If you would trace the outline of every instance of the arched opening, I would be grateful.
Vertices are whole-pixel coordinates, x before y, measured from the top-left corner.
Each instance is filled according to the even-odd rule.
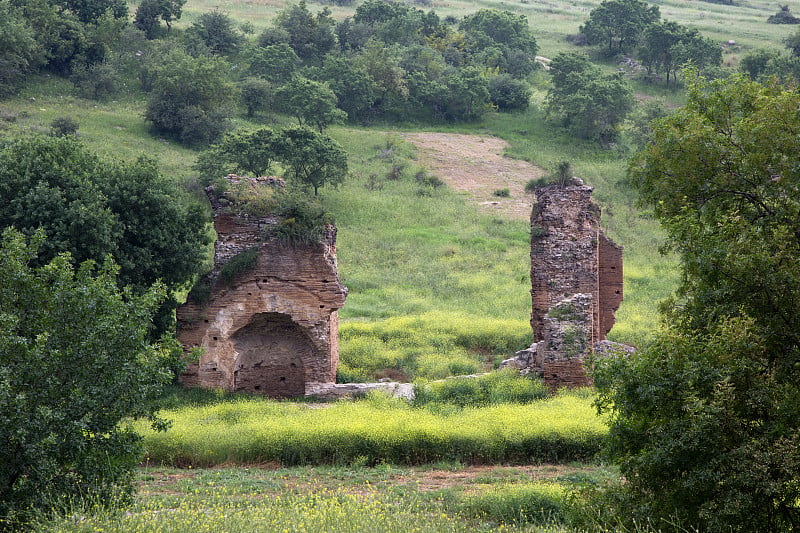
[[[305,393],[305,371],[303,360],[316,355],[316,349],[304,331],[287,315],[280,313],[262,313],[253,316],[252,320],[233,335],[234,348],[238,354],[234,370],[234,390],[266,395],[271,397],[282,398],[301,396]]]

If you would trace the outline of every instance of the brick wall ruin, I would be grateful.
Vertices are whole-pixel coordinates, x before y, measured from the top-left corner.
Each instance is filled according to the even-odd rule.
[[[283,245],[266,230],[279,221],[273,217],[248,217],[231,213],[224,197],[211,188],[207,190],[214,211],[214,225],[218,236],[214,252],[214,267],[204,281],[211,290],[202,303],[192,298],[178,310],[178,337],[186,349],[202,348],[200,361],[191,365],[180,377],[185,385],[256,393],[279,398],[304,395],[324,384],[334,384],[338,362],[338,310],[343,306],[347,291],[338,278],[335,244],[336,230],[331,226],[327,228],[322,241],[310,245],[294,246]],[[226,283],[222,281],[220,274],[225,264],[242,252],[257,250],[255,263]],[[240,178],[229,175],[228,180],[235,185],[255,188],[270,186],[263,178]]]
[[[575,178],[565,186],[551,185],[538,189],[531,217],[531,254],[532,310],[531,321],[535,342],[529,349],[519,352],[511,364],[539,374],[552,387],[586,385],[588,381],[584,366],[584,359],[597,343],[604,340],[614,323],[615,315],[623,296],[622,248],[607,238],[600,229],[600,208],[590,200],[593,188],[583,184],[581,180]]]

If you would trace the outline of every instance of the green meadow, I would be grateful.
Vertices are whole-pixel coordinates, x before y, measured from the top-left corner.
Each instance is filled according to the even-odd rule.
[[[168,432],[153,432],[144,421],[132,422],[144,437],[147,460],[139,471],[134,505],[121,511],[65,506],[62,518],[38,523],[39,531],[214,531],[323,532],[568,531],[570,496],[577,487],[597,485],[617,474],[597,456],[607,429],[593,407],[591,391],[562,392],[539,399],[525,378],[478,406],[440,398],[432,380],[487,371],[531,343],[529,224],[480,211],[463,195],[443,186],[434,187],[415,178],[424,168],[414,147],[402,139],[405,132],[434,131],[498,136],[508,143],[507,155],[553,171],[558,161],[570,161],[576,175],[594,187],[607,234],[624,247],[624,298],[610,339],[639,346],[647,342],[659,326],[658,303],[672,292],[678,282],[675,258],[659,253],[664,238],[656,223],[636,206],[636,192],[626,181],[626,165],[632,149],[623,142],[609,149],[572,138],[546,123],[543,107],[549,77],[540,71],[534,75],[533,106],[521,113],[490,113],[477,123],[452,125],[390,124],[332,126],[328,131],[349,153],[350,176],[338,189],[322,188],[321,200],[337,221],[339,274],[350,292],[340,315],[340,381],[368,381],[384,377],[416,382],[434,401],[411,405],[375,394],[361,400],[320,404],[180,391],[167,398],[161,416],[172,422]],[[204,200],[193,166],[199,152],[151,133],[143,119],[144,97],[132,90],[104,103],[80,99],[68,80],[40,74],[16,97],[0,101],[0,135],[45,134],[54,118],[70,115],[78,120],[81,140],[104,157],[128,160],[143,156],[156,158],[164,174],[185,185],[191,201]],[[698,27],[705,35],[725,43],[725,65],[735,66],[741,56],[753,47],[779,47],[794,27],[765,24],[779,6],[765,0],[741,1],[732,6],[687,0],[657,1],[663,18]],[[579,49],[568,41],[599,1],[439,0],[419,7],[458,17],[485,7],[510,10],[527,16],[544,57]],[[188,27],[201,13],[217,8],[260,32],[287,3],[282,0],[189,0],[174,31]],[[683,103],[680,91],[634,81],[638,99],[661,99],[671,108]],[[266,116],[250,122],[242,111],[234,121],[239,128],[287,122],[286,117]],[[555,473],[542,477],[523,466],[554,464]],[[331,6],[335,18],[351,15],[355,7]],[[794,13],[800,13],[800,0],[786,0]],[[309,3],[312,12],[324,4]]]

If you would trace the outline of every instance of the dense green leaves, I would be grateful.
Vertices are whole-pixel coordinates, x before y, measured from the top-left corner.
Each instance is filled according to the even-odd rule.
[[[552,85],[547,96],[547,110],[549,116],[557,119],[575,135],[582,138],[596,140],[602,143],[610,142],[616,139],[620,125],[634,104],[632,89],[620,73],[606,75],[585,56],[577,54],[563,53],[555,57],[551,63]]]
[[[630,358],[601,359],[596,366],[595,381],[602,395],[601,408],[611,413],[611,454],[619,460],[627,481],[623,488],[639,518],[646,516],[708,531],[796,531],[800,520],[800,403],[800,217],[798,142],[800,94],[777,86],[766,87],[740,77],[721,83],[692,79],[688,105],[658,123],[651,142],[633,161],[629,171],[645,202],[668,231],[670,248],[681,257],[682,282],[677,299],[665,305],[671,326],[653,346]]]
[[[38,246],[39,261],[46,262],[63,252],[69,252],[76,261],[94,260],[100,262],[109,254],[120,266],[119,278],[122,284],[131,286],[141,293],[159,279],[171,289],[179,289],[189,283],[200,269],[206,243],[205,218],[199,208],[184,205],[176,188],[160,175],[153,160],[141,159],[133,163],[105,162],[87,150],[73,136],[63,137],[32,137],[9,143],[0,150],[0,194],[5,200],[0,206],[0,228],[12,226],[30,236],[42,227],[49,237]]]
[[[74,269],[68,255],[59,256],[41,267],[31,266],[45,235],[37,232],[29,242],[17,231],[5,229],[0,247],[0,442],[0,528],[24,522],[35,509],[47,512],[67,498],[94,498],[101,502],[130,493],[133,472],[140,459],[140,437],[122,419],[154,415],[154,399],[171,374],[166,370],[168,350],[147,342],[150,318],[165,294],[163,287],[154,287],[137,296],[118,288],[113,265],[107,263],[97,270],[90,261]]]
[[[660,15],[658,6],[652,6],[641,0],[603,0],[600,5],[591,11],[585,24],[580,28],[580,32],[585,35],[589,44],[599,44],[605,46],[608,53],[630,51],[636,46],[646,28],[659,21]]]

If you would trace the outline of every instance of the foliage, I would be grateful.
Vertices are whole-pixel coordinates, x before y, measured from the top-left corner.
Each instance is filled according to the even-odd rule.
[[[277,109],[295,117],[300,125],[315,125],[320,135],[329,124],[341,122],[346,118],[346,113],[336,107],[337,101],[336,96],[327,84],[300,77],[296,77],[275,91],[275,105]]]
[[[490,79],[488,85],[490,102],[502,111],[521,110],[526,110],[529,106],[532,93],[529,85],[520,80],[517,80],[506,74],[501,74]]]
[[[155,414],[153,401],[171,375],[165,370],[167,349],[146,342],[151,316],[165,295],[163,287],[154,287],[137,296],[118,288],[115,268],[110,262],[97,269],[92,261],[74,269],[69,255],[60,255],[42,266],[33,266],[45,235],[38,231],[29,242],[17,231],[7,228],[3,233],[0,260],[0,431],[3,445],[0,449],[0,527],[6,528],[27,521],[34,510],[47,511],[66,498],[89,499],[107,503],[130,494],[133,487],[131,475],[141,456],[140,438],[124,420]]]
[[[604,438],[605,428],[592,410],[591,401],[586,394],[566,393],[554,398],[522,405],[502,404],[490,407],[444,410],[413,408],[403,401],[376,393],[359,402],[339,402],[322,409],[253,398],[245,398],[212,406],[190,407],[163,412],[159,415],[174,421],[167,433],[156,433],[139,423],[149,459],[154,464],[205,466],[236,463],[258,463],[276,461],[283,465],[324,464],[349,464],[356,460],[372,465],[383,462],[395,464],[422,464],[445,460],[469,463],[518,463],[590,459],[596,454]]]
[[[173,49],[164,56],[157,58],[155,63],[150,66],[150,75],[152,79],[152,91],[149,96],[145,113],[145,119],[151,122],[156,129],[163,132],[175,134],[185,143],[204,145],[214,141],[227,129],[227,120],[231,113],[230,107],[235,97],[235,89],[228,81],[228,72],[229,66],[223,59],[214,57],[193,57],[180,50]],[[192,84],[185,81],[192,80]]]
[[[659,21],[660,13],[658,6],[649,4],[641,0],[603,0],[600,5],[591,11],[587,20],[580,28],[580,33],[586,36],[588,44],[599,44],[607,47],[605,51],[609,54],[616,52],[628,52],[635,48],[646,29]]]
[[[697,29],[687,27],[671,21],[664,21],[657,24],[652,24],[646,29],[642,38],[639,53],[639,58],[648,71],[665,75],[668,84],[671,76],[676,80],[679,69],[687,64],[701,70],[708,67],[720,66],[722,59],[722,50],[719,43],[702,36]]]
[[[33,29],[21,10],[6,0],[0,0],[0,97],[14,93],[20,88],[25,77],[28,73],[36,69],[43,60],[42,51],[39,44],[32,35]]]
[[[634,110],[628,118],[629,122],[628,127],[626,132],[628,137],[637,149],[641,149],[652,139],[653,133],[654,121],[665,117],[670,114],[664,107],[662,103],[657,100],[648,100]]]
[[[276,22],[276,26],[286,31],[288,35],[288,43],[301,59],[315,63],[320,63],[322,59],[335,46],[335,37],[334,32],[335,22],[331,15],[330,9],[326,7],[314,15],[308,10],[305,0],[301,0],[298,4],[289,5],[279,13]]]
[[[279,158],[287,171],[287,175],[301,184],[313,187],[315,197],[318,195],[319,188],[327,184],[335,186],[343,182],[348,172],[347,154],[335,140],[328,136],[303,126],[290,126],[282,131],[283,140]]]
[[[535,56],[538,50],[538,46],[525,16],[509,12],[490,9],[482,9],[463,18],[458,28],[466,34],[469,50],[474,54],[489,48],[494,47],[501,51],[504,61],[501,70],[519,78],[529,74],[533,69]],[[522,54],[515,61],[511,61],[515,54]],[[509,67],[516,64],[515,68]]]
[[[64,116],[62,117],[58,117],[52,121],[50,125],[51,129],[51,135],[58,137],[77,134],[79,124],[76,119],[70,116]]]
[[[238,130],[226,134],[219,143],[211,148],[212,157],[232,163],[234,172],[242,172],[252,177],[266,176],[275,161],[281,158],[284,142],[282,133],[267,127],[264,127],[249,131]]]
[[[301,62],[299,58],[292,48],[286,43],[278,43],[254,48],[249,52],[250,70],[251,74],[276,83],[283,83],[289,80],[293,77]]]
[[[415,386],[415,395],[413,406],[429,406],[433,404],[443,405],[448,404],[460,407],[475,407],[506,403],[528,403],[549,397],[549,392],[542,382],[532,378],[520,376],[516,370],[507,369],[476,376],[469,376],[453,377],[433,382],[418,382]]]
[[[187,0],[142,0],[136,10],[133,23],[135,27],[145,32],[148,39],[152,39],[158,36],[160,27],[159,20],[163,20],[166,24],[168,30],[170,30],[173,21],[180,20],[182,13],[182,9]]]
[[[375,82],[365,68],[357,66],[349,58],[332,55],[327,55],[319,72],[318,81],[326,81],[336,97],[338,107],[347,113],[348,117],[352,120],[366,117],[371,109],[375,99]]]
[[[767,19],[767,23],[776,24],[800,24],[800,18],[794,16],[791,12],[788,5],[780,5],[780,8],[778,12],[772,15]]]
[[[244,38],[235,25],[235,23],[229,15],[217,9],[201,14],[188,31],[189,35],[197,37],[207,48],[212,54],[219,55],[227,55],[237,52],[241,46]]]
[[[273,88],[271,83],[265,79],[257,78],[246,78],[239,83],[241,100],[247,111],[247,116],[253,118],[257,112],[268,108],[272,99]]]
[[[611,415],[611,455],[618,460],[627,482],[621,487],[635,520],[643,515],[709,531],[795,531],[800,517],[797,471],[800,466],[800,408],[796,401],[800,379],[800,239],[797,161],[798,93],[777,85],[763,86],[739,76],[726,82],[691,79],[688,104],[657,125],[653,141],[633,160],[630,171],[644,201],[667,229],[670,247],[681,257],[682,281],[678,298],[665,305],[671,325],[652,346],[629,359],[613,357],[596,365],[595,382],[601,394],[600,407]]]
[[[219,273],[219,279],[224,284],[229,285],[241,274],[255,267],[259,256],[259,247],[257,246],[242,251],[231,258],[224,264]]]
[[[40,262],[46,262],[64,251],[80,262],[90,259],[101,261],[110,254],[120,267],[118,278],[123,285],[130,285],[140,293],[160,279],[172,290],[183,288],[198,273],[208,238],[205,232],[205,218],[199,208],[185,205],[174,185],[162,177],[153,161],[144,159],[129,163],[103,161],[84,147],[74,136],[25,138],[6,144],[0,151],[0,193],[5,200],[0,207],[0,227],[13,226],[29,236],[42,227],[49,236],[38,248]]]
[[[281,243],[294,246],[303,245],[309,245],[323,240],[326,226],[333,223],[332,217],[316,199],[309,199],[300,195],[288,193],[284,193],[278,196],[278,202],[275,212],[281,217],[277,225],[268,229],[271,234],[276,236]]]
[[[494,487],[485,492],[468,496],[464,501],[460,502],[457,507],[462,513],[478,518],[489,518],[504,524],[519,524],[528,522],[542,524],[564,521],[565,493],[563,486],[553,483],[530,483],[522,485]]]
[[[551,61],[552,86],[547,93],[547,105],[548,115],[557,119],[575,135],[582,138],[596,140],[602,143],[607,143],[616,139],[620,125],[634,104],[633,93],[630,86],[620,73],[604,75],[600,68],[590,63],[586,56],[569,53],[561,53]]]

